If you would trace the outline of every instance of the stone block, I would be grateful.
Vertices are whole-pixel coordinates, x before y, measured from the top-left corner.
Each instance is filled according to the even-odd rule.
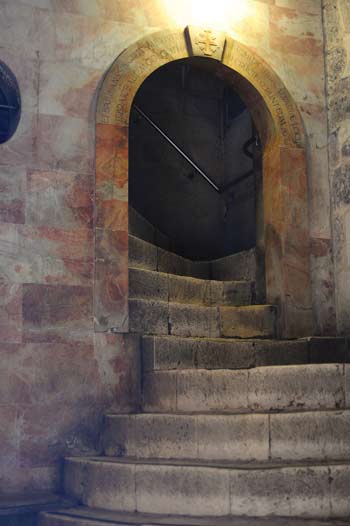
[[[152,299],[167,302],[169,297],[168,286],[168,275],[164,273],[148,271],[146,270],[129,268],[129,298],[146,299]]]
[[[258,517],[277,516],[291,517],[296,516],[324,518],[329,517],[330,513],[328,470],[327,466],[312,466],[308,467],[293,467],[260,469],[232,470],[230,477],[231,515],[245,515]]]
[[[251,410],[264,411],[275,410],[338,409],[345,407],[343,366],[332,365],[309,365],[299,366],[265,367],[254,369],[249,372],[249,406]]]
[[[159,301],[147,300],[129,299],[129,322],[130,332],[146,334],[168,335],[168,303]]]
[[[176,275],[191,276],[191,264],[190,260],[184,258],[174,253],[166,251],[161,248],[157,248],[157,261],[158,271]]]
[[[199,280],[194,278],[173,275],[169,275],[169,301],[176,303],[196,304],[211,305],[210,297],[211,299],[210,288],[210,281]]]
[[[272,414],[270,418],[271,448],[271,458],[274,460],[282,459],[283,461],[312,459],[314,461],[321,461],[327,459],[337,460],[348,458],[350,453],[350,445],[347,438],[350,432],[350,411],[343,411],[341,412],[311,412],[291,414]]]
[[[196,356],[197,367],[200,369],[231,369],[250,368],[255,366],[255,358],[254,343],[240,340],[234,340],[228,341],[224,339],[201,341],[198,345]]]
[[[143,337],[143,362],[146,371],[159,370],[194,368],[196,349],[200,346],[201,342],[196,339],[184,339],[173,337]]]
[[[214,280],[246,280],[255,281],[256,269],[256,256],[255,249],[253,249],[248,251],[242,252],[216,260],[211,261],[211,275]]]
[[[138,238],[133,236],[129,235],[129,267],[141,268],[154,271],[157,270],[157,247]]]
[[[267,415],[219,415],[221,416],[197,415],[198,458],[208,460],[237,461],[241,462],[262,461],[267,461],[269,457],[269,434],[268,419]]]
[[[276,334],[276,308],[272,306],[226,307],[220,307],[219,309],[220,313],[221,335],[227,337],[251,338],[258,337],[273,338]]]
[[[169,303],[169,319],[170,333],[175,336],[192,337],[219,337],[219,318],[217,308],[213,307],[208,307],[194,306],[183,304],[174,304]]]
[[[147,513],[155,513],[178,514],[180,509],[182,515],[201,516],[218,516],[230,514],[229,495],[229,480],[228,471],[211,468],[185,466],[149,465],[136,465],[136,481],[137,511]]]
[[[2,281],[0,283],[0,342],[5,343],[22,343],[22,302],[23,294],[22,285],[9,283]]]
[[[65,460],[64,481],[64,487],[67,494],[79,500],[85,505],[90,507],[101,508],[108,510],[113,510],[134,511],[136,508],[135,491],[135,466],[128,464],[124,465],[99,459],[92,460],[86,459],[69,458]]]
[[[181,412],[209,412],[218,411],[223,412],[242,411],[246,411],[248,399],[248,371],[211,371],[199,370],[197,371],[178,371],[177,376],[177,410]]]
[[[147,414],[143,415],[126,416],[114,415],[107,417],[107,433],[103,432],[106,455],[125,456],[140,458],[160,458],[164,459],[179,458],[197,458],[196,423],[195,419],[187,416],[177,415],[151,415]]]
[[[223,282],[223,298],[220,304],[234,306],[238,306],[251,305],[253,302],[253,283],[249,281],[230,281],[226,282]]]
[[[177,395],[176,390],[176,372],[169,371],[165,372],[157,371],[159,372],[149,373],[144,375],[143,384],[143,410],[147,412],[171,412],[176,410],[176,399]]]
[[[348,517],[350,512],[350,505],[348,495],[348,491],[350,480],[350,466],[346,464],[344,465],[331,465],[329,471],[330,496],[331,514],[332,517]]]

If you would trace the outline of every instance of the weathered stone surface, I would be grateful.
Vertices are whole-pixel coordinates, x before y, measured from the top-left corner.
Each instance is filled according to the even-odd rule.
[[[293,410],[300,409],[337,409],[345,407],[344,382],[343,365],[313,365],[278,367],[266,367],[258,368],[249,372],[249,407],[253,410]]]
[[[129,268],[129,298],[144,299],[152,299],[162,301],[169,301],[168,283],[169,279],[167,274],[159,272],[154,272],[138,269]]]
[[[255,249],[249,251],[236,254],[211,262],[211,269],[212,277],[217,280],[240,280],[255,281],[256,273],[256,258]]]
[[[232,515],[265,516],[297,516],[325,518],[329,517],[331,511],[329,497],[328,467],[309,467],[288,467],[276,469],[252,469],[245,471],[233,470],[230,475],[230,487],[231,511]]]
[[[71,458],[65,460],[64,481],[64,488],[67,494],[79,500],[84,504],[92,507],[110,509],[119,509],[127,511],[133,511],[136,509],[135,482],[135,469],[133,465],[120,465],[105,461],[90,461],[83,459]]]
[[[201,371],[179,371],[177,374],[177,410],[183,412],[197,412],[218,411],[222,412],[229,411],[245,411],[247,407],[248,395],[248,373],[245,371]],[[165,376],[170,373],[157,373]]]
[[[157,270],[157,247],[138,238],[133,236],[129,235],[129,266],[131,267],[148,269],[149,270]]]
[[[219,307],[221,328],[221,335],[227,337],[234,337],[251,338],[258,337],[273,338],[276,334],[276,308],[272,306],[249,306],[245,307]]]
[[[141,414],[139,415],[111,415],[106,417],[106,424],[103,433],[103,442],[105,454],[109,456],[126,456],[140,458],[197,458],[198,451],[197,438],[197,425],[196,418],[180,415],[169,415]]]
[[[204,307],[181,304],[169,303],[169,322],[170,334],[177,336],[192,337],[217,337],[220,335],[219,330],[219,315],[216,307]]]
[[[142,406],[144,411],[149,412],[171,412],[176,410],[177,398],[176,373],[170,372],[164,375],[163,373],[159,372],[155,373],[145,374],[143,380],[143,397]]]
[[[168,334],[168,303],[159,301],[131,299],[129,301],[129,314],[130,320],[129,322],[130,332],[144,334]]]
[[[309,459],[316,460],[330,459],[334,460],[348,458],[350,453],[350,446],[347,438],[350,432],[350,411],[332,412],[311,412],[292,414],[281,414],[277,415],[273,414],[270,417],[270,430],[271,458],[276,460],[280,459],[291,460],[302,460]]]
[[[225,470],[209,469],[199,467],[193,468],[189,466],[140,465],[136,467],[136,481],[137,511],[151,513],[178,513],[180,509],[182,514],[188,513],[193,516],[203,515],[212,516],[226,515],[230,513],[229,498],[229,479],[228,474]]]

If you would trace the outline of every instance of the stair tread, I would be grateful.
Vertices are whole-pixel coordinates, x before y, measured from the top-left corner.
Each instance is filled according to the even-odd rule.
[[[157,413],[152,411],[148,412],[129,413],[127,414],[123,413],[105,412],[104,414],[105,418],[135,418],[152,417],[156,418],[185,417],[207,417],[211,418],[220,417],[232,417],[236,416],[241,417],[252,417],[264,415],[267,416],[280,415],[287,416],[299,414],[304,416],[322,413],[323,414],[339,415],[345,413],[350,413],[350,408],[330,409],[323,408],[317,409],[304,409],[297,408],[293,411],[285,411],[277,410],[273,412],[269,411],[252,412],[248,413],[236,412],[224,412],[216,411],[215,413],[201,412],[196,413],[186,412],[181,413],[179,412],[171,412]]]
[[[348,525],[350,522],[343,520],[331,520],[329,521],[310,519],[274,517],[266,518],[230,517],[191,517],[183,515],[146,514],[137,512],[116,512],[97,508],[77,507],[69,509],[43,514],[52,517],[68,517],[115,524],[126,524],[144,526],[251,526],[257,526],[258,524],[262,526],[315,526]]]
[[[158,274],[166,276],[170,275],[171,276],[176,276],[176,278],[186,281],[195,281],[203,283],[213,282],[218,283],[241,284],[246,284],[253,283],[253,280],[247,280],[243,279],[237,280],[221,280],[209,278],[199,278],[191,276],[183,275],[178,275],[167,272],[156,270],[152,270],[145,268],[135,267],[131,265],[127,268],[132,271],[143,273],[154,274],[154,275]]]
[[[350,466],[350,458],[335,460],[330,459],[293,461],[288,462],[284,461],[263,461],[241,462],[219,461],[211,461],[200,459],[171,459],[120,457],[96,456],[76,457],[72,456],[70,457],[65,457],[66,461],[99,464],[109,464],[153,466],[166,466],[177,467],[218,469],[227,470],[250,471],[264,471],[293,468],[301,468],[341,466]]]
[[[237,310],[261,310],[270,308],[271,309],[277,309],[277,306],[272,304],[247,305],[239,306],[222,305],[216,306],[189,304],[177,302],[171,302],[155,299],[134,298],[130,298],[129,302],[130,301],[144,302],[151,304],[162,304],[166,305],[170,303],[175,306],[178,306],[182,308],[201,309],[217,309],[215,308],[226,310],[230,309]]]

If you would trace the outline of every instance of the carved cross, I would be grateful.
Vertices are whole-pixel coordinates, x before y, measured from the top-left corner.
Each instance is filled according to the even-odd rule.
[[[204,30],[203,32],[199,34],[199,38],[196,39],[196,43],[204,53],[204,54],[208,56],[212,56],[219,47],[218,43],[216,41],[216,36],[213,35],[211,30]]]

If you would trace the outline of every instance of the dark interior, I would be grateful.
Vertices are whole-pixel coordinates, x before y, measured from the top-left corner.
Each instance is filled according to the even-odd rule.
[[[214,259],[254,247],[256,243],[256,185],[254,173],[258,169],[256,145],[258,141],[249,111],[225,78],[225,66],[214,60],[198,57],[172,62],[159,69],[146,79],[135,97],[130,120],[130,176],[129,203],[138,216],[138,224],[142,221],[153,226],[160,237],[166,238],[174,251],[188,258],[202,260]],[[137,111],[136,107],[141,109],[213,182],[221,191],[216,191],[180,153]],[[140,228],[140,237],[144,229]]]

